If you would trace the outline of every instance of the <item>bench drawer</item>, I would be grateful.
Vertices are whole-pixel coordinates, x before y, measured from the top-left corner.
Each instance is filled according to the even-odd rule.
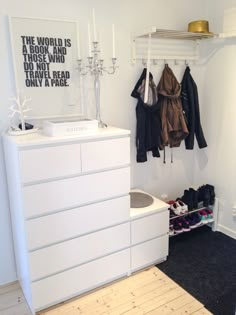
[[[145,267],[149,265],[153,264],[159,260],[165,259],[168,254],[168,243],[169,239],[167,234],[163,236],[159,237],[150,241],[137,245],[131,248],[131,270],[134,271]]]
[[[132,245],[160,236],[164,234],[168,233],[169,227],[169,213],[167,210],[162,212],[158,213],[135,220],[131,222],[131,241]]]

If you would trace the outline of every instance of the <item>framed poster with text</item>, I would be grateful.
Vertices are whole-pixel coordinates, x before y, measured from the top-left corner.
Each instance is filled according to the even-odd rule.
[[[17,93],[24,97],[31,98],[30,107],[32,109],[29,113],[28,117],[33,118],[45,118],[78,116],[83,114],[82,101],[82,92],[81,80],[77,68],[77,61],[80,48],[78,40],[78,21],[63,21],[47,19],[23,17],[15,17],[11,16],[9,19],[11,42]]]

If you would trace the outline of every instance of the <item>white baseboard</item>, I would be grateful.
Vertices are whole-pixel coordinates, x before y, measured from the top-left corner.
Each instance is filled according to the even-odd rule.
[[[233,238],[236,239],[236,231],[235,231],[224,226],[220,224],[218,224],[217,227],[217,231],[219,231],[227,235],[228,236]]]

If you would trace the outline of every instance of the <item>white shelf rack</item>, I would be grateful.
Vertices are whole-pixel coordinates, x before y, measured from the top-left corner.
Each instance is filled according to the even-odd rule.
[[[218,225],[219,207],[219,201],[218,197],[215,197],[215,200],[214,205],[209,205],[208,207],[204,207],[203,204],[199,204],[199,208],[197,209],[192,210],[184,214],[177,216],[170,217],[169,220],[170,225],[173,224],[173,220],[183,217],[184,217],[190,214],[209,208],[213,211],[213,221],[208,223],[202,223],[197,227],[190,230],[195,230],[196,228],[201,227],[205,225],[208,225],[212,230],[213,231],[217,231],[218,229]],[[181,234],[183,233],[175,233],[177,234],[169,235],[171,237],[176,236]]]
[[[184,31],[172,30],[158,29],[155,27],[149,27],[143,31],[135,33],[134,35],[136,38],[141,37],[147,38],[150,33],[152,37],[157,38],[172,39],[193,40],[197,40],[213,38],[218,37],[218,34],[210,33],[196,33]]]
[[[194,33],[185,31],[171,30],[159,29],[155,27],[150,27],[142,31],[136,32],[132,37],[132,62],[134,63],[138,60],[145,60],[149,59],[149,61],[158,62],[158,60],[164,60],[164,62],[170,60],[174,60],[176,61],[181,60],[186,62],[191,61],[195,61],[199,60],[199,45],[202,40],[209,40],[220,37],[218,34],[210,33]]]
[[[235,40],[236,36],[236,31],[232,31],[232,32],[219,33],[219,38],[227,39],[228,38],[234,38]]]

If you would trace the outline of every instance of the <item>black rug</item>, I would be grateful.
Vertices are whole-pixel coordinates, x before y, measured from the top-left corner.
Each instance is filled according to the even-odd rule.
[[[203,304],[210,311],[215,315],[236,315],[236,241],[220,232],[212,232],[208,226],[202,227],[187,233],[183,233],[174,237],[170,238],[169,256],[167,261],[156,266]]]

